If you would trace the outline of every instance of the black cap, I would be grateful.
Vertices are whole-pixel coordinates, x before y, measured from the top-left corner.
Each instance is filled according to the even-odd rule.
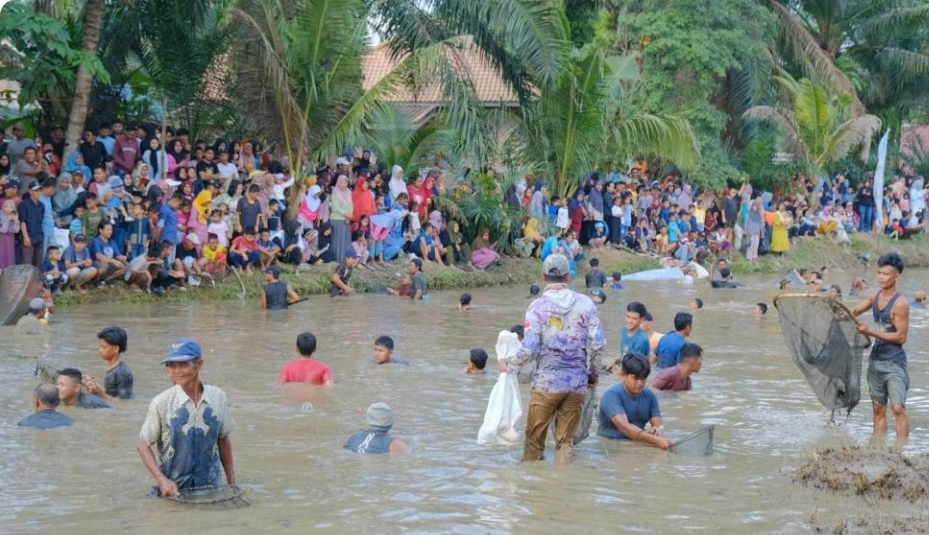
[[[73,241],[76,242],[85,242],[86,244],[86,236],[83,234],[78,234],[74,236]]]
[[[275,278],[279,278],[281,273],[281,271],[279,267],[272,265],[267,267],[264,271],[266,273],[270,274]]]

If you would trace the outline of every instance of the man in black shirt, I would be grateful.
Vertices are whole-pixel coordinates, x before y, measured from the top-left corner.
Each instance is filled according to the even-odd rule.
[[[353,290],[349,284],[353,269],[357,262],[357,255],[353,250],[349,250],[345,255],[344,261],[336,269],[331,279],[332,284],[330,290],[330,297],[350,294]]]
[[[43,188],[42,184],[36,180],[31,186],[28,194],[19,205],[18,210],[21,232],[20,255],[20,263],[33,265],[40,268],[44,258],[43,244],[44,240],[44,233],[42,224],[45,214],[45,206],[39,200],[40,193]]]
[[[83,157],[85,165],[92,169],[104,166],[108,158],[108,154],[104,144],[97,139],[97,133],[95,129],[89,127],[84,130],[83,136],[84,140],[79,146],[79,150]]]
[[[280,280],[280,269],[276,266],[269,266],[264,270],[265,278],[265,283],[262,288],[261,301],[261,309],[286,309],[289,305],[294,303],[300,299],[298,294],[294,291],[290,285]]]

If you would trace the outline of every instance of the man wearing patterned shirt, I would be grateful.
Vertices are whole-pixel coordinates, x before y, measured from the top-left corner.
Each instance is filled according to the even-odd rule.
[[[232,446],[229,434],[232,430],[226,393],[213,385],[204,385],[199,378],[199,372],[203,365],[200,346],[191,339],[181,339],[174,343],[163,362],[167,368],[167,375],[175,386],[161,393],[152,400],[137,445],[143,463],[155,479],[161,497],[177,496],[180,490],[222,484],[223,472],[229,485],[235,485]]]
[[[561,254],[551,254],[543,264],[543,275],[547,285],[540,298],[530,304],[526,313],[524,338],[516,356],[501,361],[501,371],[515,372],[531,359],[537,361],[537,367],[531,378],[532,391],[527,415],[526,436],[522,461],[542,461],[547,429],[555,417],[554,435],[556,464],[564,465],[570,462],[574,452],[573,439],[580,420],[585,393],[597,384],[601,353],[607,343],[594,302],[587,296],[570,290],[567,285],[570,267],[568,259]]]

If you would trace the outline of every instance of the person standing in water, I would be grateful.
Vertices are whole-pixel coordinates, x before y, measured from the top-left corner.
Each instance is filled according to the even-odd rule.
[[[600,361],[606,341],[596,306],[588,296],[575,292],[568,287],[570,264],[567,258],[560,254],[551,254],[543,263],[543,276],[547,285],[539,298],[530,303],[526,313],[524,338],[515,357],[500,360],[500,372],[516,372],[531,359],[538,362],[531,379],[531,395],[527,416],[523,461],[542,461],[547,430],[553,418],[556,422],[554,432],[556,465],[565,465],[571,461],[574,451],[573,440],[582,415],[582,406],[588,389],[595,388],[602,365]]]
[[[897,282],[904,269],[904,262],[898,253],[887,253],[878,259],[877,282],[880,289],[853,309],[852,313],[856,318],[870,309],[877,327],[873,329],[862,323],[858,325],[858,331],[874,339],[869,358],[867,377],[873,410],[873,428],[876,435],[884,435],[887,431],[887,410],[888,403],[894,415],[897,440],[905,440],[908,436],[909,428],[905,408],[906,397],[909,385],[906,356],[903,346],[907,341],[909,322],[909,304],[897,291]]]
[[[157,483],[160,497],[176,497],[181,489],[222,485],[223,475],[230,486],[236,483],[230,434],[233,430],[226,393],[220,388],[202,383],[198,375],[204,363],[200,345],[189,339],[181,339],[172,345],[168,354],[162,362],[166,367],[167,374],[174,386],[156,396],[151,402],[137,442],[137,448],[143,463]]]

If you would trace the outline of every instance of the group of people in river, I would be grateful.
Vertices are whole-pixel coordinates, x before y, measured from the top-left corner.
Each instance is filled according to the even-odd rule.
[[[527,309],[524,324],[513,328],[521,341],[515,355],[499,360],[499,372],[515,374],[528,367],[531,392],[528,406],[522,460],[542,460],[549,427],[553,428],[556,464],[570,463],[577,439],[586,436],[593,417],[598,418],[598,434],[604,438],[635,441],[665,450],[675,443],[664,434],[658,392],[691,390],[693,375],[701,372],[705,350],[689,340],[694,328],[694,313],[681,311],[673,317],[674,330],[662,335],[652,331],[653,319],[643,302],[626,303],[617,357],[605,358],[607,343],[595,301],[586,293],[569,287],[571,268],[567,256],[554,252],[541,263],[544,283]],[[231,436],[234,427],[225,391],[199,380],[204,361],[200,345],[188,338],[173,343],[162,361],[173,386],[152,399],[138,441],[138,451],[161,496],[174,496],[188,488],[236,483]],[[906,438],[908,431],[905,404],[909,381],[904,350],[909,322],[909,304],[895,290],[904,265],[898,254],[885,254],[877,261],[878,292],[866,296],[851,312],[856,316],[872,311],[877,327],[861,324],[857,329],[874,340],[867,376],[873,407],[875,434],[886,433],[888,407],[894,415],[897,438]],[[72,425],[70,416],[55,411],[58,404],[81,408],[109,408],[132,395],[134,378],[123,356],[128,346],[128,334],[119,327],[107,327],[97,334],[100,356],[108,365],[103,383],[73,367],[59,370],[55,383],[42,383],[34,390],[34,413],[19,424],[43,429]],[[365,429],[349,436],[344,448],[361,453],[402,453],[410,447],[401,439],[389,434],[395,418],[389,405],[380,401],[367,407]],[[281,367],[277,384],[300,383],[326,388],[336,383],[331,368],[316,359],[317,339],[311,332],[298,334],[294,348],[299,358]],[[394,356],[394,339],[385,335],[373,341],[374,364],[408,366],[410,362]],[[469,353],[466,373],[483,373],[488,359],[485,351],[476,348]],[[596,397],[600,376],[607,373],[617,373],[621,380]]]

